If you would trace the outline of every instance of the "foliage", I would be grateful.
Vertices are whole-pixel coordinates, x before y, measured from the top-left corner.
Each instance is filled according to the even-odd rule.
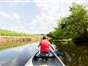
[[[64,51],[65,53],[64,59],[64,63],[68,66],[88,66],[88,62],[87,64],[88,60],[88,48],[87,50],[88,47],[80,48],[79,48],[74,44],[71,42],[70,42],[66,44],[61,44],[64,46],[59,47],[59,49]]]
[[[56,27],[54,33],[53,31],[54,37],[58,39],[59,37],[64,38],[73,38],[71,39],[81,36],[79,35],[85,32],[87,32],[88,26],[88,13],[86,9],[87,8],[81,5],[75,4],[73,4],[71,8],[70,6],[70,10],[68,11],[70,11],[70,15],[69,15],[66,17],[65,17],[58,21],[58,26]],[[52,38],[54,39],[53,36]]]
[[[82,38],[86,38],[84,37],[88,36],[88,13],[86,7],[82,6],[83,5],[74,4],[71,6],[69,12],[70,10],[70,15],[67,16],[63,18],[58,21],[58,24],[53,33],[52,31],[52,34],[50,32],[49,35],[53,35],[53,36],[54,37],[50,36],[52,40],[52,42],[53,40],[55,44],[56,43],[57,48],[61,50],[63,50],[63,51],[65,54],[64,61],[67,66],[88,66],[88,47],[86,48],[80,48],[75,45],[72,41],[70,42],[65,43],[67,42],[60,42],[56,40],[62,39],[66,38],[64,39],[68,39],[70,38],[75,39],[81,36]],[[60,45],[61,43],[61,47]]]

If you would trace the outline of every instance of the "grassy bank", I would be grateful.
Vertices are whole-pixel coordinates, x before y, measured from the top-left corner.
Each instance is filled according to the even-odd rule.
[[[22,33],[24,32],[19,33],[17,32],[4,29],[0,29],[0,36],[30,36],[30,34]]]
[[[41,36],[42,35],[34,35],[36,34],[30,35],[32,34],[19,33],[12,31],[0,29],[0,50],[8,48],[10,48],[23,45],[27,44],[31,44],[32,43],[40,40]]]
[[[8,48],[10,48],[23,45],[28,44],[30,44],[34,42],[39,41],[41,37],[39,36],[0,36],[0,50]]]

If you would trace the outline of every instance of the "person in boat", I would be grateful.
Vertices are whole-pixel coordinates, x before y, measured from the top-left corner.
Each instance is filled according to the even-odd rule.
[[[45,54],[49,54],[50,50],[51,47],[54,51],[54,49],[51,45],[50,41],[45,37],[47,36],[43,36],[42,40],[40,42],[38,48],[39,46],[40,51],[40,55],[44,56]]]

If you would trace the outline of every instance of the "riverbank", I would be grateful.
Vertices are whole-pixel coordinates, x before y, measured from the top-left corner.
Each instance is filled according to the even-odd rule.
[[[78,46],[76,45],[72,42],[64,43],[66,42],[62,43],[61,44],[61,45],[58,44],[57,48],[58,48],[64,52],[65,54],[63,58],[63,60],[66,65],[67,66],[88,66],[88,62],[87,64],[88,60],[88,46]]]
[[[38,35],[34,36],[0,36],[0,50],[7,49],[5,48],[10,48],[19,46],[32,43],[40,40],[41,38],[41,36],[36,36]]]

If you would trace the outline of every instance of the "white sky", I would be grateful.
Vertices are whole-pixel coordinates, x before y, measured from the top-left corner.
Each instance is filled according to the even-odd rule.
[[[57,20],[61,17],[65,16],[69,14],[69,5],[70,7],[73,2],[81,4],[83,4],[87,5],[88,0],[87,2],[87,0],[0,0],[0,28],[8,29],[11,30],[19,32],[34,33],[47,33],[51,31],[56,26]]]

